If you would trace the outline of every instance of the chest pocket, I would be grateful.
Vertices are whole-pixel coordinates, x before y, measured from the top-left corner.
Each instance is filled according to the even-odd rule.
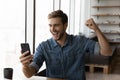
[[[60,63],[59,53],[56,51],[52,51],[50,49],[47,55],[47,58],[46,63],[50,65],[59,65]]]
[[[70,51],[66,53],[69,53],[65,55],[69,58],[73,58],[71,57],[75,58],[82,55],[84,53],[82,51],[78,49],[73,49],[75,50],[70,50]]]
[[[84,52],[80,51],[73,50],[71,51],[66,55],[67,63],[68,67],[70,65],[76,64],[74,63],[81,61],[82,58],[83,60],[83,53]]]

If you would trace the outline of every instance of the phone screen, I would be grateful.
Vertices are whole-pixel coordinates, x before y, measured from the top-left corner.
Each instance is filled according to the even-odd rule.
[[[25,51],[29,51],[29,53],[26,55],[30,55],[31,52],[30,52],[30,48],[28,43],[21,43],[21,49],[23,54]]]

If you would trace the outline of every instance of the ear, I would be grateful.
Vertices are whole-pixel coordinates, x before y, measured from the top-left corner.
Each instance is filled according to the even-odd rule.
[[[64,25],[65,31],[67,29],[68,23],[65,23]]]

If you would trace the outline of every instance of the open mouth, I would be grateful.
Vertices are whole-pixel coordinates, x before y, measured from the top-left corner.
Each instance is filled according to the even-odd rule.
[[[58,37],[58,33],[57,32],[53,32],[52,34],[56,39]]]

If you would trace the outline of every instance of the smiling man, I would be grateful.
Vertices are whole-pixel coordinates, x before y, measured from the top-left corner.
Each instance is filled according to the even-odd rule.
[[[20,60],[23,66],[23,73],[27,76],[25,77],[30,77],[37,73],[41,67],[44,61],[45,61],[46,65],[46,76],[51,78],[55,78],[73,80],[85,80],[85,76],[84,57],[85,53],[88,52],[92,54],[108,56],[111,55],[112,51],[107,40],[95,23],[93,19],[89,19],[86,21],[86,25],[91,29],[94,30],[98,38],[98,42],[96,42],[85,37],[77,35],[69,35],[66,31],[68,24],[68,18],[66,14],[61,10],[51,12],[48,16],[49,26],[50,31],[52,35],[52,38],[49,39],[39,44],[39,45],[36,49],[34,56],[35,57],[31,56],[33,55],[25,56],[28,52],[28,51],[23,53],[20,57]],[[30,61],[33,60],[32,62]]]
[[[51,19],[48,19],[49,21],[50,32],[52,33],[53,37],[53,39],[59,43],[59,45],[63,46],[66,38],[67,33],[66,35],[66,33],[67,23],[62,24],[64,23],[62,23],[62,19],[58,18],[60,17],[52,18],[48,17]],[[67,20],[67,19],[66,18],[66,20]]]

